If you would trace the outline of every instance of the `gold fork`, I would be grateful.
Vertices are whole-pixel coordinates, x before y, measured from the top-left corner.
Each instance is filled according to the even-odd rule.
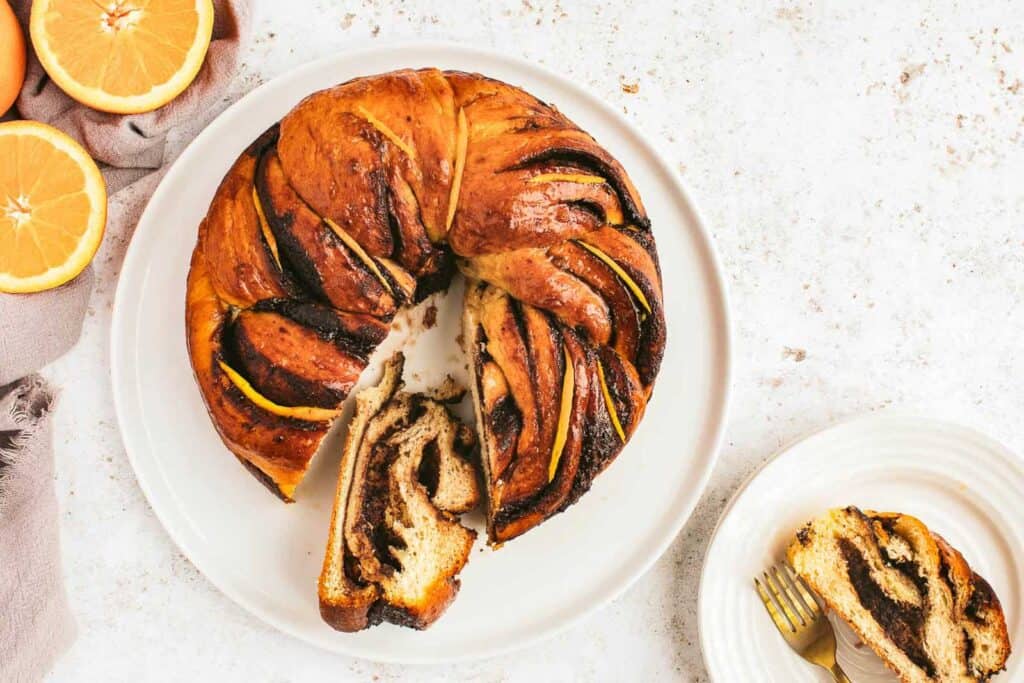
[[[836,641],[832,626],[804,582],[787,565],[770,567],[759,579],[755,577],[754,582],[759,595],[778,630],[793,650],[806,660],[829,671],[837,683],[852,683],[836,661]]]

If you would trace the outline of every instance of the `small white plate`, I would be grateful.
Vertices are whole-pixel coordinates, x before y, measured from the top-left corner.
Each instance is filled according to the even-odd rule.
[[[754,590],[752,578],[769,565],[781,561],[794,534],[806,522],[827,508],[855,505],[862,508],[906,513],[917,517],[961,551],[970,566],[991,583],[1005,610],[1011,643],[1018,649],[1024,645],[1024,616],[1021,603],[1024,585],[1024,462],[995,441],[969,428],[934,420],[882,414],[855,419],[814,434],[786,448],[761,468],[737,493],[724,512],[707,553],[702,574],[699,603],[701,641],[705,662],[713,680],[723,682],[763,680],[794,683],[831,680],[826,672],[808,664],[791,651],[776,630]],[[839,641],[839,662],[856,683],[892,683],[898,680],[846,625],[833,618]],[[992,680],[1017,682],[1024,674],[1024,661],[1018,653],[1009,658],[1007,671]]]
[[[453,45],[414,44],[349,52],[304,66],[253,91],[212,122],[177,160],[150,201],[131,242],[117,291],[112,334],[112,368],[114,396],[122,435],[139,483],[160,520],[187,557],[223,592],[263,620],[299,638],[334,651],[382,661],[431,662],[487,656],[517,648],[557,632],[619,594],[660,556],[688,517],[707,482],[720,440],[729,383],[729,334],[724,291],[715,257],[698,215],[672,167],[611,107],[571,82],[523,61]],[[337,633],[324,624],[318,614],[316,583],[322,560],[340,451],[337,432],[328,439],[291,506],[278,502],[227,452],[211,425],[193,378],[185,348],[184,303],[186,275],[198,225],[223,174],[245,146],[307,94],[355,77],[406,67],[430,66],[477,71],[523,87],[564,111],[620,159],[641,192],[653,223],[663,269],[669,342],[654,396],[634,440],[577,505],[498,551],[486,550],[481,540],[462,576],[461,594],[441,620],[425,633],[385,625],[356,634]],[[465,377],[464,361],[458,344],[460,289],[439,303],[438,326],[424,334],[408,335],[423,311],[405,315],[363,379],[373,381],[379,358],[404,345],[413,389],[440,381],[446,372]]]

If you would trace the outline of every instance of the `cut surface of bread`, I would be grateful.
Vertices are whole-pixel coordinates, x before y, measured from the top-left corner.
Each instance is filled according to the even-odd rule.
[[[1005,618],[999,601],[989,584],[969,567],[962,555],[916,518],[898,513],[863,511],[853,506],[826,512],[801,529],[787,551],[788,562],[838,616],[845,620],[905,683],[985,681],[1003,669],[1010,650]]]
[[[476,442],[471,431],[451,415],[444,402],[458,399],[457,392],[431,396],[403,392],[401,378],[404,359],[399,353],[385,364],[381,383],[356,395],[356,408],[344,446],[323,569],[318,583],[322,619],[339,631],[357,631],[384,621],[419,629],[427,628],[442,614],[458,593],[458,574],[467,561],[477,533],[460,525],[455,515],[471,510],[481,500],[476,472],[468,458]]]
[[[468,280],[463,332],[485,463],[489,541],[496,545],[517,537],[573,504],[621,451],[638,426],[656,379],[667,340],[661,277],[653,233],[639,194],[619,162],[560,111],[518,88],[478,74],[422,69],[395,71],[352,80],[307,96],[245,150],[223,179],[200,226],[187,285],[186,314],[190,358],[208,413],[227,447],[278,496],[290,501],[345,399],[397,312],[448,286],[457,271]]]

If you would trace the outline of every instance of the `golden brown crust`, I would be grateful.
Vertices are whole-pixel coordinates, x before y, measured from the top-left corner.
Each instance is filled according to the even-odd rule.
[[[398,304],[393,293],[353,248],[297,195],[292,188],[275,151],[271,150],[265,154],[257,170],[256,187],[267,219],[277,239],[278,246],[284,260],[308,290],[339,310],[367,314],[385,318],[394,314]]]
[[[276,403],[286,405],[303,405],[330,408],[338,405],[354,386],[365,365],[364,361],[348,352],[337,344],[323,338],[314,330],[304,326],[276,311],[257,311],[250,309],[237,314],[230,339],[234,357],[238,359],[238,369],[260,387],[264,395]]]
[[[360,78],[308,96],[239,158],[223,182],[202,225],[196,251],[204,260],[189,281],[188,315],[193,364],[214,423],[231,451],[291,492],[329,423],[297,420],[286,409],[329,409],[343,400],[379,338],[371,336],[364,355],[354,355],[266,302],[301,301],[386,323],[400,307],[447,286],[455,265],[490,294],[478,313],[479,327],[464,329],[487,406],[481,413],[481,438],[488,458],[491,541],[504,542],[573,503],[620,451],[637,426],[656,377],[665,342],[661,279],[649,223],[638,193],[619,162],[555,108],[514,87],[479,75],[426,69]],[[255,404],[219,368],[223,360],[263,398],[285,408],[274,415]]]
[[[222,337],[228,314],[227,308],[217,296],[210,281],[203,253],[198,250],[194,253],[188,280],[188,296],[186,310],[186,324],[188,335],[188,349],[196,378],[204,397],[212,421],[228,448],[240,458],[250,463],[268,476],[274,483],[281,497],[289,501],[308,466],[309,461],[328,429],[330,423],[321,421],[301,421],[270,414],[254,405],[243,396],[225,375],[217,363],[222,357]]]
[[[321,598],[319,602],[319,609],[322,619],[335,630],[346,632],[357,632],[375,624],[370,620],[370,610],[376,603],[376,599],[366,602],[358,602],[351,604],[332,604]]]
[[[315,210],[350,230],[373,255],[386,257],[392,244],[387,233],[387,198],[384,188],[390,183],[392,168],[397,167],[418,201],[422,224],[434,243],[442,241],[455,156],[456,108],[448,81],[440,71],[429,69],[420,71],[404,70],[351,81],[306,97],[282,121],[282,142],[279,147],[286,173],[297,190]]]
[[[561,342],[571,359],[575,380],[566,439],[553,479],[541,486],[533,488],[533,497],[511,501],[494,512],[491,530],[493,542],[502,543],[519,536],[570,504],[574,488],[579,485],[578,478],[583,450],[585,427],[590,396],[590,392],[596,388],[590,385],[586,350],[575,333],[564,329]],[[535,452],[532,458],[517,458],[515,464],[541,464],[543,468],[542,475],[547,476],[551,457],[548,452]]]
[[[460,208],[448,237],[453,250],[464,257],[551,246],[595,229],[607,223],[631,223],[646,227],[647,219],[635,188],[617,161],[561,113],[519,89],[475,74],[449,73],[457,105],[465,110],[469,131],[467,156],[461,191]],[[555,174],[588,173],[605,179],[603,183],[530,182],[533,177]],[[479,205],[480,210],[466,210]]]
[[[295,291],[276,264],[264,240],[252,194],[253,183],[258,162],[267,148],[273,145],[278,133],[275,125],[247,148],[227,173],[217,190],[201,227],[197,249],[211,256],[206,261],[211,282],[219,298],[227,303],[238,306],[249,306],[263,299],[292,296]]]
[[[611,323],[608,306],[604,298],[575,276],[556,266],[546,249],[519,249],[505,253],[482,255],[467,262],[464,270],[469,277],[487,282],[506,292],[514,299],[552,313],[571,328],[582,328],[599,344],[606,344],[612,336]]]

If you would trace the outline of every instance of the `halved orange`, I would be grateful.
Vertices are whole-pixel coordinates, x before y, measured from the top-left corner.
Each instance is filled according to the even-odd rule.
[[[31,39],[41,63],[54,82],[72,98],[92,108],[115,113],[136,113],[150,111],[164,105],[183,91],[193,80],[201,67],[210,43],[214,14],[211,0],[34,0],[30,20]]]
[[[0,124],[0,292],[18,293],[35,292],[56,287],[73,279],[89,264],[102,239],[106,218],[106,187],[100,171],[87,152],[74,140],[54,127],[32,121],[12,121]]]
[[[25,78],[26,54],[24,35],[9,3],[5,0],[0,0],[0,115],[11,108],[19,93]]]

